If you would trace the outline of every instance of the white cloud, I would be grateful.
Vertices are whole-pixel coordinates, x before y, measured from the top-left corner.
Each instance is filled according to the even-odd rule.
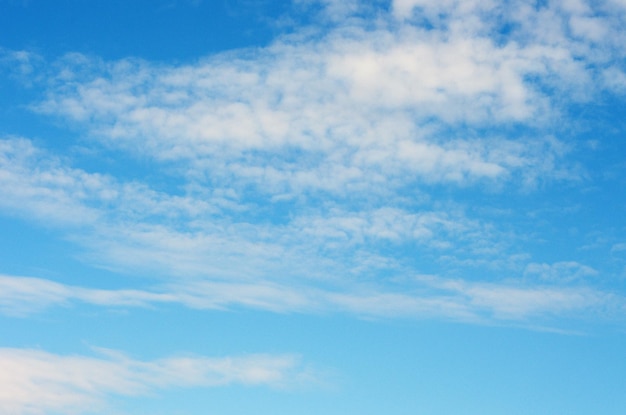
[[[493,312],[496,318],[516,320],[521,318],[526,319],[539,315],[563,316],[569,313],[577,313],[585,310],[604,306],[611,303],[607,299],[611,297],[609,294],[599,293],[589,290],[538,288],[499,287],[494,284],[486,284],[467,288],[467,294],[474,305],[485,308]]]
[[[356,14],[361,11],[366,7],[366,4],[360,0],[293,0],[292,2],[297,6],[304,8],[305,12],[310,12],[309,8],[312,6],[321,5],[321,17],[330,20],[345,23],[345,19]]]
[[[537,277],[542,280],[548,282],[567,283],[565,282],[579,281],[585,278],[598,275],[598,271],[590,267],[575,261],[564,261],[551,264],[541,263],[528,263],[524,272],[525,276]]]
[[[574,34],[587,38],[595,42],[598,42],[602,40],[608,35],[610,29],[605,26],[604,19],[592,17],[585,17],[575,16],[570,19],[570,26]]]
[[[131,59],[108,63],[73,54],[56,64],[62,68],[51,82],[48,98],[37,107],[41,111],[71,119],[92,137],[112,146],[146,154],[186,170],[189,178],[240,187],[250,184],[274,196],[319,189],[337,194],[358,189],[377,189],[419,181],[467,184],[482,180],[505,181],[513,177],[560,177],[562,154],[555,150],[556,139],[527,138],[557,119],[566,105],[616,83],[602,82],[610,74],[624,71],[606,64],[625,54],[612,39],[619,35],[620,18],[600,13],[607,4],[595,8],[587,2],[548,2],[546,7],[533,7],[519,0],[503,8],[494,2],[401,0],[393,3],[394,14],[406,17],[418,8],[422,14],[443,18],[447,24],[427,30],[411,20],[398,22],[378,11],[376,24],[368,26],[361,17],[344,26],[333,26],[325,36],[296,34],[278,39],[273,45],[255,50],[234,51],[182,66],[155,65]],[[522,123],[530,129],[524,134],[505,137],[487,130],[478,137],[469,127],[499,127]],[[552,167],[542,163],[546,158],[554,160]],[[348,9],[360,10],[362,5],[352,4]],[[324,2],[331,9],[336,2]]]
[[[0,201],[0,206],[18,214],[45,221],[74,225],[95,221],[98,215],[94,210],[85,205],[85,199],[89,193],[97,192],[98,188],[102,187],[102,177],[95,175],[89,175],[79,171],[71,171],[60,165],[57,161],[42,157],[42,152],[25,139],[0,140],[0,180],[5,196]]]
[[[437,319],[478,323],[511,322],[529,324],[551,318],[594,314],[617,317],[625,302],[618,296],[586,287],[573,287],[536,284],[470,282],[431,276],[416,277],[412,284],[385,286],[374,283],[354,283],[333,287],[298,286],[260,281],[239,282],[185,281],[158,286],[148,290],[130,289],[108,290],[70,286],[42,279],[8,276],[0,276],[0,311],[9,315],[23,315],[56,305],[74,306],[79,303],[108,307],[146,307],[166,303],[177,304],[194,309],[230,309],[240,307],[283,313],[346,313],[365,318],[392,318]]]
[[[626,91],[626,72],[623,70],[613,66],[606,69],[603,73],[604,82],[612,89],[622,92],[622,93]]]
[[[616,243],[611,246],[610,251],[611,254],[615,254],[620,253],[626,251],[626,243]]]
[[[426,250],[454,249],[462,244],[468,253],[479,254],[472,246],[498,246],[498,233],[491,224],[467,217],[462,211],[435,210],[425,207],[369,207],[365,209],[354,209],[337,201],[332,208],[295,205],[293,214],[277,223],[271,220],[240,220],[238,216],[260,215],[254,209],[266,209],[272,215],[272,206],[261,207],[255,202],[209,189],[174,196],[164,192],[157,192],[138,182],[120,182],[107,175],[90,173],[66,166],[59,159],[35,147],[27,139],[0,140],[0,180],[6,196],[0,203],[0,208],[14,215],[42,221],[48,226],[63,227],[68,238],[86,248],[85,254],[90,261],[107,268],[129,270],[162,278],[199,277],[212,279],[249,280],[254,278],[298,281],[302,279],[346,279],[354,268],[368,273],[368,266],[377,255],[377,246],[388,241],[399,245],[417,242]],[[377,263],[394,268],[393,259],[383,259]]]
[[[456,17],[460,16],[466,16],[471,19],[481,12],[486,12],[494,10],[498,3],[489,0],[485,1],[469,0],[445,0],[441,1],[425,0],[394,0],[392,3],[392,10],[396,18],[409,18],[416,12],[420,12],[426,14],[428,18],[435,21],[442,18],[452,15]]]
[[[71,121],[87,140],[97,140],[108,148],[137,154],[177,184],[157,191],[140,179],[126,181],[72,167],[72,160],[51,155],[24,139],[0,140],[0,206],[5,212],[63,228],[66,237],[86,248],[86,258],[95,265],[148,275],[169,286],[151,291],[98,291],[34,281],[25,288],[7,285],[4,308],[15,311],[33,295],[39,305],[81,301],[98,304],[143,305],[172,301],[200,308],[227,307],[234,304],[280,311],[338,310],[367,315],[429,314],[472,319],[484,314],[521,319],[551,311],[549,298],[555,298],[555,311],[588,308],[596,297],[553,287],[514,287],[473,283],[429,286],[424,295],[411,293],[411,287],[376,286],[370,291],[353,282],[371,278],[381,270],[394,274],[414,274],[435,266],[448,269],[514,260],[517,273],[538,274],[544,280],[571,280],[594,271],[572,263],[526,264],[527,252],[511,252],[515,234],[504,220],[496,226],[485,216],[427,194],[437,186],[492,192],[530,190],[539,182],[580,176],[568,163],[569,143],[553,137],[554,122],[563,123],[569,104],[585,99],[604,88],[619,92],[623,85],[622,14],[602,14],[612,4],[581,1],[551,1],[540,7],[519,0],[502,7],[496,2],[396,0],[389,15],[381,11],[367,24],[359,2],[322,1],[335,18],[325,34],[300,32],[281,37],[268,47],[226,53],[183,65],[153,64],[136,59],[108,62],[72,53],[49,66],[46,96],[35,106],[38,111]],[[349,23],[338,25],[337,16],[350,16]],[[512,303],[498,302],[499,295],[513,298]]]
[[[459,303],[465,304],[467,308],[475,310],[476,315],[486,316],[493,321],[513,321],[520,320],[529,322],[538,316],[553,317],[579,316],[583,313],[598,313],[602,314],[607,310],[611,310],[618,315],[623,308],[623,300],[612,294],[585,287],[559,287],[533,284],[526,286],[514,283],[487,283],[479,282],[475,283],[462,280],[451,280],[429,277],[422,277],[418,279],[431,287],[460,297]]]
[[[13,78],[31,87],[32,83],[41,75],[36,72],[43,62],[43,59],[38,55],[32,52],[23,50],[9,50],[0,46],[0,73],[6,73]]]
[[[174,301],[176,297],[166,294],[154,293],[138,290],[113,290],[91,289],[70,286],[48,280],[36,278],[0,275],[0,311],[9,315],[25,315],[52,306],[64,305],[69,306],[72,301],[80,301],[96,305],[117,306],[146,306],[153,303]]]
[[[67,159],[63,160],[48,152],[37,147],[29,140],[22,138],[0,138],[0,180],[5,196],[0,201],[0,208],[20,216],[44,221],[48,224],[68,227],[75,226],[86,226],[105,222],[113,217],[119,220],[132,220],[154,216],[159,216],[164,219],[187,218],[202,215],[210,215],[219,210],[216,206],[227,202],[218,196],[212,200],[200,200],[160,193],[137,181],[121,182],[106,174],[92,173],[67,166]]]
[[[276,387],[284,387],[313,380],[313,375],[303,368],[298,357],[290,355],[255,355],[213,358],[190,356],[171,357],[152,361],[139,361],[114,351],[100,349],[101,356],[58,355],[39,350],[0,348],[0,412],[7,415],[35,415],[51,413],[80,413],[93,411],[94,407],[106,411],[105,402],[116,395],[137,396],[161,389],[176,387],[212,387],[239,384],[254,386],[261,385]]]
[[[11,315],[21,315],[51,306],[66,303],[71,295],[71,290],[65,286],[48,280],[33,278],[15,277],[0,275],[0,310],[4,313]]]
[[[362,188],[380,187],[381,183],[426,181],[466,183],[482,179],[496,180],[534,172],[544,156],[530,151],[539,138],[526,145],[527,137],[475,137],[468,128],[455,134],[447,130],[450,125],[495,126],[524,122],[534,126],[555,108],[534,79],[559,80],[565,89],[587,82],[588,73],[569,49],[559,44],[524,45],[513,41],[500,45],[486,35],[473,36],[426,31],[408,24],[397,30],[385,25],[369,30],[361,27],[337,28],[324,38],[288,37],[258,51],[233,52],[180,67],[155,66],[134,59],[105,64],[72,55],[63,64],[62,75],[53,82],[48,99],[39,106],[40,111],[69,118],[108,145],[148,153],[159,161],[184,162],[191,176],[211,177],[215,182],[252,183],[269,193],[300,192],[311,188],[343,193],[356,183]],[[551,169],[542,175],[550,178]]]
[[[313,243],[335,249],[372,245],[390,242],[400,246],[406,243],[418,243],[426,249],[433,248],[439,252],[452,250],[462,244],[464,249],[469,249],[474,254],[478,254],[478,249],[473,249],[481,245],[496,245],[493,228],[489,224],[467,218],[462,212],[448,211],[427,211],[410,212],[397,208],[386,207],[362,212],[343,211],[337,208],[326,211],[325,215],[313,216],[303,215],[293,220],[291,228]]]
[[[138,183],[123,183],[105,175],[92,174],[65,166],[62,162],[24,140],[1,141],[3,153],[0,178],[6,185],[5,209],[19,209],[20,214],[44,219],[58,226],[81,224],[80,232],[68,231],[68,237],[88,249],[87,259],[97,265],[116,270],[132,271],[151,277],[152,289],[101,290],[67,286],[46,280],[1,278],[0,307],[5,314],[27,314],[52,305],[70,305],[77,302],[117,307],[149,306],[165,303],[175,303],[198,309],[224,309],[241,306],[281,312],[346,312],[362,316],[381,317],[393,316],[436,317],[474,321],[483,319],[483,313],[492,316],[515,313],[500,310],[507,304],[495,305],[475,298],[469,291],[485,293],[472,284],[465,292],[434,292],[423,287],[414,292],[411,286],[388,286],[382,281],[369,287],[360,283],[382,271],[395,275],[415,273],[415,268],[406,265],[402,255],[384,253],[382,248],[390,243],[401,249],[418,244],[423,264],[445,261],[450,268],[467,260],[489,262],[505,257],[512,234],[503,232],[490,223],[466,216],[462,209],[425,209],[409,210],[397,207],[370,207],[364,210],[351,210],[339,203],[330,208],[306,208],[281,223],[239,221],[231,217],[239,211],[218,208],[212,201],[193,194],[176,196],[158,192]],[[528,314],[542,315],[541,300],[533,305],[536,296],[545,295],[545,289],[536,292],[520,289],[523,304],[530,303],[514,317],[521,320]],[[56,210],[60,204],[61,217],[55,217],[47,213],[48,209]],[[235,197],[231,202],[249,215]],[[585,309],[587,303],[572,306]]]

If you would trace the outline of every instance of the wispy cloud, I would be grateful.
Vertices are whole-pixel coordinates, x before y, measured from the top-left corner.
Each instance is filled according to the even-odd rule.
[[[462,250],[480,256],[491,249],[494,253],[502,249],[497,230],[490,224],[466,216],[464,212],[431,207],[371,206],[366,209],[343,205],[341,201],[317,206],[298,203],[289,208],[293,212],[286,218],[274,218],[274,207],[260,205],[255,199],[244,199],[209,189],[176,196],[154,190],[139,182],[121,182],[109,175],[90,173],[68,166],[59,159],[24,139],[0,140],[0,180],[6,196],[0,203],[0,207],[7,212],[64,229],[68,237],[86,248],[91,259],[102,266],[154,273],[158,270],[159,276],[227,278],[245,280],[281,275],[290,279],[311,278],[336,279],[357,267],[361,269],[378,256],[383,260],[378,262],[394,268],[394,259],[381,257],[377,247],[389,243],[401,245],[418,242],[425,251],[434,250],[451,254]]]
[[[494,323],[531,325],[552,319],[595,314],[604,318],[618,318],[625,305],[624,299],[617,295],[584,287],[567,287],[543,284],[525,285],[518,283],[479,283],[428,276],[417,277],[409,287],[403,285],[401,290],[374,284],[357,284],[334,289],[287,285],[261,281],[239,282],[192,281],[158,286],[151,289],[92,289],[66,285],[44,279],[0,275],[0,311],[8,315],[23,316],[51,306],[72,306],[78,302],[105,307],[149,307],[167,303],[177,304],[194,309],[219,309],[226,310],[241,307],[283,313],[347,313],[363,318],[377,318],[439,319],[486,324]]]
[[[40,56],[32,52],[20,50],[9,50],[1,46],[0,47],[0,73],[9,75],[12,78],[31,86],[42,74],[37,72],[40,66],[44,61]]]
[[[511,321],[521,320],[532,321],[532,317],[543,316],[557,317],[562,316],[582,316],[585,310],[602,314],[606,314],[606,310],[613,310],[614,316],[619,316],[623,307],[623,301],[619,296],[585,287],[568,287],[549,285],[524,285],[517,283],[474,283],[463,280],[451,280],[428,277],[420,277],[424,283],[447,294],[459,297],[459,302],[464,304],[470,309],[476,310],[476,314],[486,316],[494,320]]]
[[[565,261],[553,264],[537,263],[531,263],[526,266],[525,273],[526,276],[538,277],[540,280],[555,282],[564,282],[579,281],[585,278],[596,276],[598,275],[598,271],[590,267],[574,261]]]
[[[89,249],[91,260],[107,268],[132,270],[158,277],[151,289],[104,290],[65,285],[36,278],[1,277],[0,307],[5,314],[23,315],[55,305],[70,305],[76,302],[113,307],[153,306],[164,303],[174,303],[197,309],[226,309],[240,306],[279,312],[344,312],[363,317],[440,318],[471,322],[540,320],[548,316],[564,316],[576,312],[619,307],[620,299],[590,288],[548,285],[555,282],[567,283],[580,276],[592,275],[597,271],[577,262],[560,262],[552,265],[527,263],[525,276],[539,275],[539,280],[523,285],[498,282],[488,283],[441,278],[419,279],[417,285],[400,281],[389,284],[375,276],[381,270],[397,275],[413,275],[417,271],[404,263],[402,256],[384,254],[378,247],[391,243],[401,246],[418,244],[422,253],[436,252],[440,259],[457,255],[463,267],[463,256],[474,262],[500,260],[508,254],[505,242],[511,234],[502,234],[491,224],[448,209],[413,211],[391,207],[352,211],[340,206],[324,211],[306,209],[285,223],[239,223],[232,218],[232,213],[193,194],[177,196],[155,191],[140,183],[124,183],[106,175],[89,173],[73,168],[24,139],[0,140],[1,179],[7,197],[1,204],[5,210],[67,229],[69,237]],[[245,211],[236,198],[229,201]],[[372,278],[370,283],[358,282],[365,277]]]
[[[210,358],[199,356],[179,356],[150,361],[135,360],[117,351],[98,349],[99,354],[95,356],[59,355],[40,350],[0,348],[0,412],[9,415],[35,415],[51,413],[80,413],[91,411],[96,407],[106,411],[103,400],[115,396],[136,396],[173,387],[214,387],[235,384],[254,386],[286,387],[313,381],[314,377],[295,355],[253,355],[230,357]]]

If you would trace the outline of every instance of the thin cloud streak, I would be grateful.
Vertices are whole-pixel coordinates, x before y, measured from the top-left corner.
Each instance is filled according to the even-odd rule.
[[[391,291],[387,288],[361,284],[343,290],[290,286],[260,281],[246,283],[194,281],[155,287],[151,290],[127,289],[114,290],[94,289],[66,285],[43,279],[0,275],[0,311],[7,315],[22,316],[53,306],[71,306],[76,302],[106,307],[150,307],[166,303],[177,304],[193,309],[227,310],[240,307],[282,313],[311,313],[315,314],[346,313],[363,318],[389,318],[440,319],[476,323],[530,323],[544,319],[596,313],[616,317],[619,310],[625,308],[622,297],[585,287],[567,287],[551,285],[524,285],[509,283],[477,283],[426,276],[416,278],[410,292]]]
[[[278,388],[291,387],[316,381],[310,370],[304,367],[296,355],[254,355],[213,358],[198,356],[177,356],[151,361],[136,360],[116,351],[97,348],[98,356],[59,355],[40,350],[0,348],[0,411],[7,415],[41,415],[49,413],[80,413],[92,411],[94,407],[107,411],[105,400],[110,401],[113,396],[135,396],[146,395],[152,391],[177,387],[216,387],[237,384],[249,386],[266,386]]]

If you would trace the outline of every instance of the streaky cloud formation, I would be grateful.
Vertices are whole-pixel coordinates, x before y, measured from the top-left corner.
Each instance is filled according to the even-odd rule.
[[[385,290],[365,285],[343,292],[301,287],[295,287],[266,282],[239,283],[235,282],[190,282],[157,287],[151,290],[127,289],[92,289],[66,285],[38,278],[9,276],[0,276],[0,311],[7,315],[24,316],[52,306],[69,306],[77,302],[106,307],[150,307],[166,303],[175,303],[194,309],[234,309],[241,306],[280,313],[291,312],[327,313],[332,312],[348,313],[367,318],[443,318],[459,321],[486,324],[512,322],[521,324],[580,313],[619,317],[625,306],[624,299],[614,294],[585,287],[559,287],[544,285],[525,287],[518,284],[471,283],[428,276],[416,276],[412,292]]]
[[[189,356],[170,357],[152,361],[135,360],[119,352],[106,349],[97,349],[97,356],[59,355],[33,349],[17,349],[1,348],[0,354],[0,410],[6,415],[24,415],[54,413],[78,413],[100,407],[103,412],[107,410],[102,400],[112,395],[131,396],[144,395],[154,390],[176,387],[192,387],[196,386],[215,387],[236,384],[256,386],[286,387],[312,379],[302,367],[297,356],[250,355],[246,356],[213,358]]]
[[[443,279],[423,280],[414,295],[400,292],[414,289],[410,285],[385,287],[379,284],[363,284],[333,277],[332,273],[351,273],[401,267],[390,258],[377,258],[362,252],[364,245],[376,241],[417,241],[427,248],[448,252],[457,243],[465,245],[464,238],[472,242],[467,246],[474,255],[484,251],[493,231],[480,222],[462,217],[455,218],[448,212],[426,212],[411,213],[395,208],[381,208],[368,213],[348,213],[334,208],[327,217],[309,216],[296,217],[289,225],[256,227],[274,238],[249,239],[252,228],[226,222],[211,209],[202,210],[207,201],[158,193],[139,183],[120,183],[111,177],[62,166],[59,160],[34,147],[29,140],[11,139],[3,141],[4,173],[2,177],[7,194],[5,209],[18,209],[53,226],[69,227],[70,235],[79,231],[82,236],[72,236],[88,246],[111,266],[152,272],[159,269],[163,277],[176,274],[183,281],[166,284],[155,291],[126,289],[100,290],[69,286],[39,279],[3,279],[3,310],[9,314],[21,314],[54,304],[64,304],[75,300],[107,306],[144,306],[170,302],[201,309],[216,309],[243,306],[281,312],[346,312],[366,317],[433,317],[479,322],[514,320],[523,321],[530,317],[603,307],[614,309],[615,298],[592,289],[541,286],[525,287],[502,283],[440,284]],[[554,265],[528,264],[524,273],[552,275],[543,279],[543,283],[568,279],[570,272],[592,274],[592,268],[574,263],[558,263]],[[344,257],[306,258],[323,249],[360,253],[358,268],[350,270]],[[282,265],[292,269],[290,279],[270,277],[271,271]],[[197,229],[184,228],[184,222],[192,219]],[[500,253],[497,246],[486,250],[488,255]],[[233,259],[231,263],[219,264],[219,257]],[[161,217],[166,221],[155,224],[154,217]],[[280,239],[290,241],[291,247],[281,244]],[[319,274],[323,268],[332,275]],[[221,251],[215,252],[215,244],[219,244]],[[311,267],[301,267],[307,261]]]

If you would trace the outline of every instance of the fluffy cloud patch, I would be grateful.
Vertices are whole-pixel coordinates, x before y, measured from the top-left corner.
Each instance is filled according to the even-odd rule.
[[[285,38],[264,49],[221,55],[183,66],[157,66],[136,59],[105,63],[72,54],[59,64],[64,68],[50,85],[48,98],[37,107],[42,112],[71,119],[77,126],[106,145],[149,154],[157,160],[168,163],[185,161],[190,174],[224,183],[251,183],[269,194],[321,189],[335,193],[387,184],[419,181],[464,183],[482,179],[499,180],[518,174],[551,176],[551,169],[543,170],[542,159],[560,156],[552,146],[540,146],[544,139],[527,137],[477,136],[472,129],[462,128],[452,133],[449,126],[496,127],[520,122],[536,127],[540,118],[557,113],[560,105],[543,92],[541,84],[571,73],[567,88],[587,82],[589,74],[567,47],[558,44],[524,45],[512,39],[501,45],[482,32],[474,36],[440,30],[429,31],[407,23],[399,29],[390,23],[371,30],[357,25],[333,30],[327,37]]]

